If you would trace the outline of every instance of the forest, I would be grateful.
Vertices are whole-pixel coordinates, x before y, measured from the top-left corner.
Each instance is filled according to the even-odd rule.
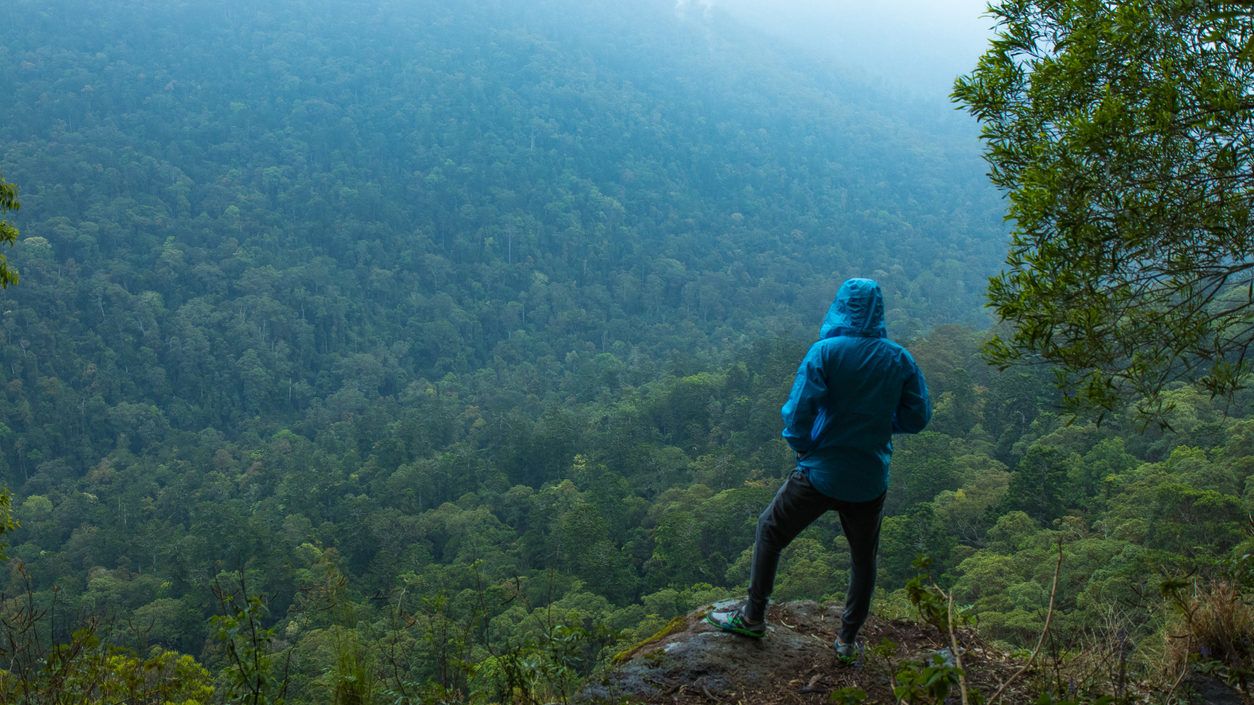
[[[887,296],[889,334],[914,352],[936,403],[931,427],[897,443],[882,535],[877,615],[913,616],[909,585],[922,569],[953,595],[963,621],[1009,651],[1031,647],[1052,610],[1051,650],[1084,674],[1074,703],[1113,694],[1115,661],[1152,683],[1185,658],[1171,636],[1207,605],[1249,601],[1254,445],[1251,391],[1218,396],[1188,379],[1166,386],[1162,418],[1148,424],[1131,397],[1098,417],[1069,413],[1050,365],[989,366],[981,349],[994,329],[984,291],[1007,251],[1005,200],[987,180],[972,120],[810,61],[720,14],[677,14],[674,3],[553,0],[232,2],[112,0],[10,0],[0,36],[0,175],[18,186],[20,240],[2,251],[21,281],[0,291],[0,482],[12,492],[0,515],[6,558],[0,578],[0,703],[566,703],[618,653],[703,603],[744,594],[756,518],[794,461],[780,436],[779,406],[841,280],[874,276]],[[843,600],[849,552],[833,516],[805,532],[786,552],[776,598]],[[1210,665],[1233,683],[1249,675],[1218,659]],[[1061,550],[1056,606],[1049,586]]]

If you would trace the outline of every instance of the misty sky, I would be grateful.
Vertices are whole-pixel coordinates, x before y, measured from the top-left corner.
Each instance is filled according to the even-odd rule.
[[[987,0],[679,0],[692,11],[711,6],[726,11],[772,34],[787,38],[809,49],[812,53],[863,74],[929,96],[947,95],[955,75],[969,71],[986,46],[992,20],[984,16]]]

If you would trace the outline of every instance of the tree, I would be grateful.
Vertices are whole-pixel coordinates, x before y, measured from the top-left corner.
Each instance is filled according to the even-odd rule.
[[[12,495],[7,487],[0,486],[0,537],[17,529],[19,524],[13,516],[12,505]],[[0,562],[7,561],[8,557],[6,551],[7,543],[0,539]]]
[[[1047,523],[1061,516],[1067,507],[1067,500],[1074,495],[1067,478],[1080,474],[1076,466],[1081,462],[1077,455],[1055,446],[1043,443],[1035,443],[1029,448],[1011,476],[1008,491],[1004,499],[1006,510],[1021,510],[1039,522]]]
[[[1147,398],[1141,412],[1156,417],[1165,404],[1158,393],[1171,380],[1198,377],[1212,394],[1232,394],[1251,367],[1245,356],[1254,338],[1254,260],[1251,249],[1251,170],[1254,166],[1254,14],[1248,4],[1199,0],[1001,0],[989,9],[999,29],[973,72],[956,80],[953,98],[980,120],[991,181],[1009,194],[1008,219],[1015,223],[1005,271],[989,280],[989,302],[1011,330],[986,348],[991,360],[1003,366],[1031,358],[1059,364],[1059,381],[1077,407],[1111,409],[1128,394]]]
[[[3,219],[4,214],[11,211],[15,212],[21,207],[17,197],[17,189],[15,185],[6,181],[0,175],[0,245],[6,244],[11,245],[18,239],[19,231],[15,226]],[[18,283],[19,278],[17,272],[8,266],[6,257],[0,253],[0,288],[6,288],[10,285]]]
[[[0,536],[12,531],[19,526],[12,516],[12,495],[7,487],[0,486]],[[0,175],[0,217],[7,211],[16,211],[20,205],[17,200],[17,191],[14,185],[7,182]],[[17,273],[9,268],[5,257],[0,254],[0,289],[19,282]],[[4,220],[0,219],[0,244],[11,244],[17,240],[18,234],[17,228]],[[7,560],[4,543],[0,542],[0,562]]]

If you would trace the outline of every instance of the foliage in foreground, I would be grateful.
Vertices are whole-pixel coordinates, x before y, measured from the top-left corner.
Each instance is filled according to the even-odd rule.
[[[1077,404],[1111,411],[1126,399],[1137,399],[1144,414],[1161,422],[1167,400],[1161,393],[1172,379],[1198,379],[1212,394],[1231,395],[1250,367],[1246,355],[1254,335],[1254,222],[1251,218],[1250,164],[1254,153],[1254,16],[1248,3],[1189,0],[994,2],[990,9],[999,31],[972,73],[957,80],[953,97],[981,121],[992,181],[1008,193],[1014,232],[1005,272],[990,281],[990,303],[1012,330],[988,348],[995,363],[1043,360],[1061,365],[1059,382]]]

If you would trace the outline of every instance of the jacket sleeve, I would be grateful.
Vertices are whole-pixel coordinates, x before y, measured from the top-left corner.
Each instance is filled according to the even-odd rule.
[[[805,454],[813,448],[815,441],[812,437],[813,426],[823,399],[827,392],[827,383],[824,375],[822,353],[820,344],[816,342],[809,350],[799,366],[789,397],[781,410],[784,426],[782,436],[793,450],[800,454]]]
[[[893,415],[892,429],[894,433],[917,433],[923,431],[929,422],[932,414],[932,408],[926,382],[922,372],[908,352],[902,352],[909,369],[908,377],[903,385],[899,403]]]

